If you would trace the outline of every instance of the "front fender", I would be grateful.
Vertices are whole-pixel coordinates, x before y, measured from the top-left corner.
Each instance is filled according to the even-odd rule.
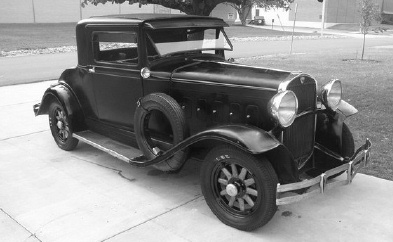
[[[281,144],[274,136],[267,132],[261,129],[255,127],[243,125],[225,125],[203,131],[184,141],[191,144],[198,142],[202,140],[217,140],[225,142],[233,145],[239,148],[252,154],[260,154],[268,151],[273,149],[277,147]]]
[[[201,141],[208,140],[216,140],[233,145],[257,157],[262,154],[267,156],[267,157],[272,164],[277,174],[281,184],[285,184],[299,181],[298,171],[294,161],[289,151],[271,134],[259,128],[245,125],[237,125],[226,125],[220,126],[203,131],[192,136],[179,143],[169,150],[161,153],[155,158],[151,160],[146,160],[147,158],[143,156],[131,160],[130,164],[143,167],[153,165],[163,161],[169,158],[179,151]]]
[[[52,85],[46,90],[44,94],[41,102],[39,105],[35,105],[34,110],[35,108],[35,115],[48,114],[50,105],[54,102],[61,104],[68,116],[72,122],[72,126],[75,132],[84,130],[86,126],[84,120],[84,116],[81,108],[79,103],[77,99],[66,83],[61,82],[56,84]]]
[[[342,99],[337,109],[338,110],[343,114],[346,118],[351,116],[357,113],[358,111],[355,107],[343,100]]]
[[[330,149],[335,150],[341,150],[342,140],[342,129],[345,119],[357,113],[359,111],[355,107],[348,103],[343,100],[341,100],[336,112],[328,109],[320,109],[317,114],[316,140],[316,142],[322,144]]]
[[[189,137],[168,150],[159,154],[158,156],[151,160],[146,160],[146,157],[138,157],[130,162],[133,165],[145,167],[156,164],[169,158],[175,154],[175,153],[201,141],[208,140],[216,140],[233,145],[249,153],[256,155],[269,151],[281,145],[281,143],[274,137],[265,131],[257,128],[243,125],[225,125],[203,131]]]

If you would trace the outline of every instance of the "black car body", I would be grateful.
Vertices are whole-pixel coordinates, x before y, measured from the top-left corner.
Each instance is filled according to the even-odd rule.
[[[58,146],[66,150],[73,150],[80,139],[135,166],[153,166],[163,171],[178,172],[189,157],[197,157],[204,160],[201,171],[201,186],[208,205],[221,221],[238,229],[251,230],[267,223],[274,214],[277,205],[293,202],[323,190],[332,183],[330,178],[347,171],[347,179],[339,183],[350,183],[359,166],[367,162],[371,145],[369,141],[355,151],[353,138],[344,120],[357,112],[355,108],[341,99],[341,82],[337,80],[330,81],[320,89],[312,76],[302,73],[242,65],[225,60],[225,51],[232,51],[232,46],[224,31],[227,25],[223,20],[209,17],[178,15],[122,15],[90,18],[79,22],[76,28],[78,55],[78,66],[64,71],[57,84],[47,89],[40,104],[34,105],[35,115],[49,114],[51,131]],[[140,149],[139,155],[131,154],[132,147]]]

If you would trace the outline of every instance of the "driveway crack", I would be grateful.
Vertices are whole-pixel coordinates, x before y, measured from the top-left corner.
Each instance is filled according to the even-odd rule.
[[[24,226],[15,219],[9,214],[6,212],[1,208],[0,207],[0,211],[4,213],[6,215],[16,223],[20,226],[26,231],[30,234],[29,238],[33,237],[39,241],[42,242],[37,236]]]
[[[34,134],[41,133],[48,131],[48,129],[44,130],[42,130],[33,132],[26,134],[19,135],[11,137],[7,137],[7,138],[0,139],[0,141],[4,141],[12,139],[14,139],[27,136]]]
[[[114,168],[99,164],[88,160],[73,156],[73,158],[89,163],[97,166],[101,167],[117,172],[118,175],[122,178],[127,180],[131,182],[133,182],[137,179],[132,178],[128,178],[122,174],[122,170],[121,170]]]
[[[190,203],[202,197],[202,194],[197,194],[194,198],[179,205],[164,212],[148,219],[147,220],[140,223],[124,230],[109,237],[101,241],[102,242],[106,241],[113,238],[117,236],[133,229],[142,225],[155,219],[173,211]]]

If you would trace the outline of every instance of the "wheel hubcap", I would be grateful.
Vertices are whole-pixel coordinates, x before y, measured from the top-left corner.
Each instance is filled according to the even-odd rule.
[[[224,166],[220,167],[217,171],[216,179],[219,196],[222,202],[223,206],[232,211],[241,213],[246,212],[250,212],[254,207],[258,197],[258,193],[255,181],[253,176],[251,172],[246,168],[236,164],[225,164]]]
[[[63,123],[60,121],[58,121],[57,124],[58,129],[63,129]]]
[[[67,139],[69,135],[69,129],[67,120],[66,116],[62,110],[58,109],[55,112],[56,125],[57,129],[57,135],[59,139],[63,142],[65,142]]]
[[[238,190],[236,186],[237,185],[232,184],[228,184],[226,187],[226,191],[228,195],[232,197],[237,195],[238,194]]]

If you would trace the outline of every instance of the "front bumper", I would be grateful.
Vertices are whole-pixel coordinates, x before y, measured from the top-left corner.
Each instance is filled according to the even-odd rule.
[[[33,110],[36,117],[38,115],[38,113],[41,103],[36,103],[38,104],[33,105]]]
[[[299,182],[282,185],[278,184],[277,189],[276,204],[281,205],[293,203],[320,193],[324,193],[325,190],[341,185],[345,185],[350,184],[360,168],[368,166],[370,156],[371,142],[367,139],[365,144],[358,148],[352,157],[347,160],[343,159],[346,163],[342,165],[326,171],[317,177]],[[344,171],[348,172],[347,173],[347,178],[344,180],[334,181],[336,180],[328,180],[328,178],[337,174]],[[298,195],[299,191],[307,190],[301,194]]]

